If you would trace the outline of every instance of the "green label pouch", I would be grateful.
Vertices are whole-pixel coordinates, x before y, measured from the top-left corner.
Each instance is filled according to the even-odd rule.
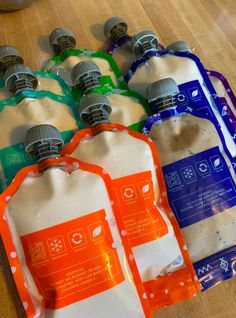
[[[126,83],[116,63],[112,57],[108,53],[100,51],[95,52],[85,49],[71,49],[65,51],[59,55],[53,57],[49,61],[44,70],[49,73],[53,73],[58,75],[65,80],[65,82],[71,85],[71,71],[73,67],[77,64],[82,61],[93,61],[98,66],[101,71],[102,75],[107,75],[111,77],[115,87],[126,89],[127,87]]]
[[[31,159],[25,154],[23,142],[27,129],[35,125],[44,123],[56,126],[58,130],[62,132],[65,142],[69,140],[75,130],[76,130],[82,126],[79,119],[77,109],[77,104],[71,99],[65,96],[59,96],[52,93],[43,91],[37,92],[32,91],[32,92],[27,91],[21,93],[16,96],[4,101],[0,102],[0,124],[4,132],[0,138],[0,162],[1,166],[0,177],[1,185],[2,189],[9,185],[17,171],[26,165],[31,163]]]

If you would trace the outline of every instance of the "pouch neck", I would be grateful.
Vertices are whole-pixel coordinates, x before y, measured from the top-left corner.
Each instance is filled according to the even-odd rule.
[[[50,159],[60,158],[60,154],[61,146],[52,143],[38,142],[40,143],[36,144],[31,152],[31,153],[36,160],[37,163],[39,163],[45,160]]]
[[[110,39],[112,43],[118,43],[125,39],[126,37],[127,39],[127,33],[126,29],[118,25],[114,27],[113,27],[110,32]]]
[[[19,78],[14,81],[14,85],[10,90],[13,95],[17,95],[21,93],[21,92],[28,91],[34,91],[34,86],[32,81],[27,78],[27,76],[21,75]]]
[[[92,89],[96,88],[100,88],[101,87],[100,80],[100,76],[95,76],[91,74],[87,75],[83,75],[85,76],[81,77],[80,82],[75,86],[78,88],[82,91],[83,94],[85,94],[89,93]]]
[[[168,97],[159,98],[149,103],[150,107],[154,114],[155,113],[159,113],[163,111],[177,107],[176,97],[174,96],[166,96]]]
[[[74,48],[74,43],[67,38],[66,39],[62,37],[58,39],[58,44],[53,47],[54,50],[56,55],[61,55],[64,51],[69,50]]]
[[[140,44],[138,51],[139,49],[139,53],[141,57],[142,56],[147,53],[153,51],[157,51],[157,49],[156,45],[147,41],[148,42],[144,42],[141,46]]]
[[[109,115],[109,113],[104,110],[100,109],[95,109],[95,110],[91,112],[87,115],[86,122],[88,123],[89,127],[93,127],[102,124],[110,124]]]

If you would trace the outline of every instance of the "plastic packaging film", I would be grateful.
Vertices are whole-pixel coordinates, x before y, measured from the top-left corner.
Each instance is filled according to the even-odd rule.
[[[26,76],[30,77],[34,77],[34,81],[36,82],[35,89],[38,90],[47,90],[59,95],[70,95],[70,89],[62,79],[56,75],[44,73],[39,71],[32,72],[27,66],[22,66],[24,62],[23,58],[20,53],[15,47],[8,45],[2,45],[0,48],[0,74],[1,78],[0,83],[0,101],[7,99],[12,95],[7,86],[8,85],[4,83],[10,81],[12,77],[17,76],[17,73],[23,68]]]
[[[16,48],[9,45],[0,46],[0,122],[3,132],[0,139],[0,232],[17,289],[27,318],[60,318],[64,317],[99,318],[151,318],[154,311],[193,297],[225,280],[235,277],[236,245],[235,225],[236,221],[236,98],[226,78],[218,72],[205,69],[201,61],[184,41],[175,41],[164,48],[154,32],[144,29],[130,37],[127,21],[115,15],[106,21],[103,30],[107,45],[106,52],[77,49],[76,35],[70,30],[62,27],[53,30],[49,37],[49,46],[55,55],[43,64],[42,71],[32,71]]]
[[[235,257],[235,216],[235,160],[231,155],[228,149],[221,129],[216,117],[210,110],[210,106],[199,87],[200,100],[193,98],[190,102],[182,101],[178,106],[178,98],[183,96],[183,92],[194,92],[187,83],[178,87],[174,80],[169,78],[150,85],[148,91],[148,98],[152,108],[156,113],[147,120],[144,131],[154,142],[159,152],[167,188],[170,205],[175,213],[187,244],[191,257],[199,276],[203,290],[211,287],[217,283],[233,276],[233,265]],[[227,261],[231,275],[225,274],[222,266],[222,260],[228,253],[230,247],[230,257]],[[172,81],[176,87],[174,90]],[[206,271],[206,267],[212,270]],[[195,92],[196,87],[194,82]]]
[[[149,305],[143,296],[144,292],[137,270],[134,260],[129,261],[126,256],[132,253],[127,243],[122,244],[115,219],[117,212],[117,205],[110,206],[114,199],[110,184],[109,176],[103,172],[101,168],[89,165],[72,158],[59,158],[59,151],[63,142],[58,131],[50,125],[33,126],[27,133],[26,149],[38,159],[39,163],[22,169],[16,176],[13,182],[1,196],[1,218],[0,227],[3,240],[18,290],[20,296],[28,317],[64,317],[68,314],[72,317],[77,317],[79,311],[82,317],[110,317],[111,313],[115,317],[150,317]],[[47,160],[43,157],[47,150]],[[84,200],[89,194],[90,200]],[[129,298],[124,297],[129,293]]]
[[[107,82],[107,77],[103,78],[99,68],[94,62],[88,61],[84,61],[77,64],[73,67],[71,76],[73,85],[72,93],[74,98],[79,102],[84,94],[97,93],[103,94],[108,98],[110,102],[112,107],[112,111],[110,115],[110,120],[114,123],[119,123],[128,126],[133,125],[137,130],[141,130],[142,124],[147,117],[147,114],[151,114],[148,106],[145,100],[142,96],[135,92],[129,90],[119,89],[111,86],[109,82]]]
[[[80,126],[80,122],[77,111],[77,103],[67,96],[60,96],[50,92],[44,91],[36,91],[31,81],[25,83],[19,75],[23,74],[18,72],[18,77],[11,77],[7,83],[9,88],[14,95],[10,98],[0,102],[0,123],[4,130],[4,134],[1,135],[0,142],[1,164],[1,185],[3,189],[9,184],[17,171],[28,163],[33,162],[26,154],[22,143],[27,129],[34,125],[45,123],[55,125],[63,134],[66,141],[72,136],[74,130],[78,129]]]
[[[135,91],[146,97],[147,86],[156,81],[166,78],[172,78],[176,81],[178,85],[198,80],[203,91],[214,113],[222,127],[229,150],[232,148],[232,132],[230,128],[226,117],[222,117],[222,104],[213,86],[205,69],[197,56],[193,54],[187,45],[181,41],[176,42],[169,46],[164,50],[160,51],[152,45],[154,37],[154,33],[150,31],[144,31],[139,33],[132,39],[133,47],[139,57],[135,60],[125,78],[130,89]],[[183,47],[184,44],[185,50]]]
[[[191,269],[191,264],[186,253],[183,240],[176,222],[166,200],[164,183],[157,154],[153,143],[140,133],[132,131],[121,125],[115,124],[109,124],[110,105],[109,100],[102,95],[96,94],[89,94],[82,99],[80,105],[80,117],[89,123],[91,128],[81,130],[75,134],[71,141],[62,151],[62,155],[71,155],[87,162],[101,166],[111,175],[116,192],[118,201],[123,211],[121,215],[125,223],[125,231],[131,245],[138,268],[150,302],[153,309],[157,309],[195,295],[198,291],[198,284],[194,273]],[[168,246],[168,254],[163,246]],[[168,281],[167,276],[172,273]],[[165,293],[166,288],[169,292]]]
[[[43,70],[48,72],[57,74],[64,79],[67,84],[71,85],[71,71],[74,65],[80,62],[85,60],[92,61],[97,64],[101,71],[105,75],[110,76],[115,86],[122,88],[126,88],[126,84],[120,71],[115,62],[109,54],[101,51],[95,52],[90,51],[86,49],[75,49],[76,43],[75,36],[71,30],[63,28],[57,28],[51,32],[49,40],[49,44],[55,55],[44,67],[43,65]]]

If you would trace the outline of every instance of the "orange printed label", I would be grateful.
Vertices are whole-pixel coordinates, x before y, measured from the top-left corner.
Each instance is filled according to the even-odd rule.
[[[145,172],[139,173],[129,176],[120,178],[113,180],[113,184],[115,187],[116,193],[123,219],[128,238],[132,247],[137,246],[157,239],[168,233],[167,225],[155,204],[155,199],[152,178],[150,170]]]
[[[110,229],[108,223],[105,219],[106,215],[104,210],[96,212],[62,224],[58,225],[27,235],[21,237],[27,264],[41,293],[42,293],[46,303],[46,308],[54,309],[58,309],[97,294],[113,287],[122,282],[124,278],[122,270],[116,249],[112,247],[113,241]]]

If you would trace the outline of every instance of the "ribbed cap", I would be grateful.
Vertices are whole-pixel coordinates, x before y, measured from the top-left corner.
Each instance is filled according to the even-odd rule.
[[[60,133],[57,128],[51,125],[47,124],[41,124],[43,125],[38,125],[31,128],[26,132],[25,140],[24,141],[25,147],[25,151],[28,153],[32,154],[38,148],[43,145],[47,145],[48,144],[56,146],[60,149],[61,149],[64,144],[63,140]],[[48,158],[51,156],[47,156]],[[42,158],[45,159],[47,158]]]
[[[155,82],[151,84],[147,87],[147,99],[149,103],[158,99],[163,98],[170,96],[174,96],[178,94],[179,93],[179,89],[177,83],[171,78],[166,78]]]
[[[94,75],[98,77],[102,76],[101,75],[100,69],[98,67],[94,62],[88,61],[82,61],[74,66],[71,73],[71,79],[74,86],[76,86],[82,77],[86,75]]]
[[[9,45],[3,45],[1,46],[0,47],[0,60],[1,60],[6,57],[16,57],[19,61],[20,65],[21,64],[23,63],[23,59],[21,55],[18,50],[14,47]]]
[[[83,115],[87,115],[94,110],[98,110],[99,109],[103,110],[103,109],[108,113],[110,114],[112,110],[112,108],[110,102],[106,96],[101,94],[96,93],[92,93],[92,94],[85,95],[80,101],[79,110],[79,115],[82,120]]]
[[[183,41],[176,41],[170,44],[166,47],[167,50],[171,50],[179,52],[190,52],[191,54],[191,50],[187,43]]]
[[[64,39],[64,40],[68,39],[68,43],[70,43],[70,48],[74,48],[76,45],[76,39],[74,34],[70,29],[64,28],[55,28],[51,33],[49,37],[49,42],[50,46],[54,51],[55,47],[55,46],[60,45],[60,40]],[[56,51],[55,53],[57,53]]]
[[[140,52],[139,48],[145,43],[149,43],[156,47],[157,49],[159,42],[159,40],[157,36],[154,32],[148,30],[144,30],[137,33],[137,34],[133,36],[132,41],[132,45],[133,51],[136,55],[140,54]]]
[[[111,35],[111,30],[115,27],[119,27],[124,29],[122,30],[126,33],[127,33],[128,27],[127,23],[125,21],[122,17],[117,16],[113,16],[106,21],[104,25],[104,34],[107,39],[110,39]]]
[[[0,73],[3,75],[10,66],[14,64],[20,64],[24,63],[24,61],[21,55],[18,50],[14,47],[9,45],[3,45],[1,46],[0,47]]]
[[[11,66],[7,69],[7,70],[4,75],[5,86],[12,94],[13,92],[14,94],[16,85],[15,86],[16,81],[21,79],[22,78],[27,78],[27,80],[30,84],[31,88],[35,89],[36,88],[38,84],[38,80],[36,75],[35,74],[28,66],[21,64],[16,64]],[[24,89],[24,87],[21,88]]]

